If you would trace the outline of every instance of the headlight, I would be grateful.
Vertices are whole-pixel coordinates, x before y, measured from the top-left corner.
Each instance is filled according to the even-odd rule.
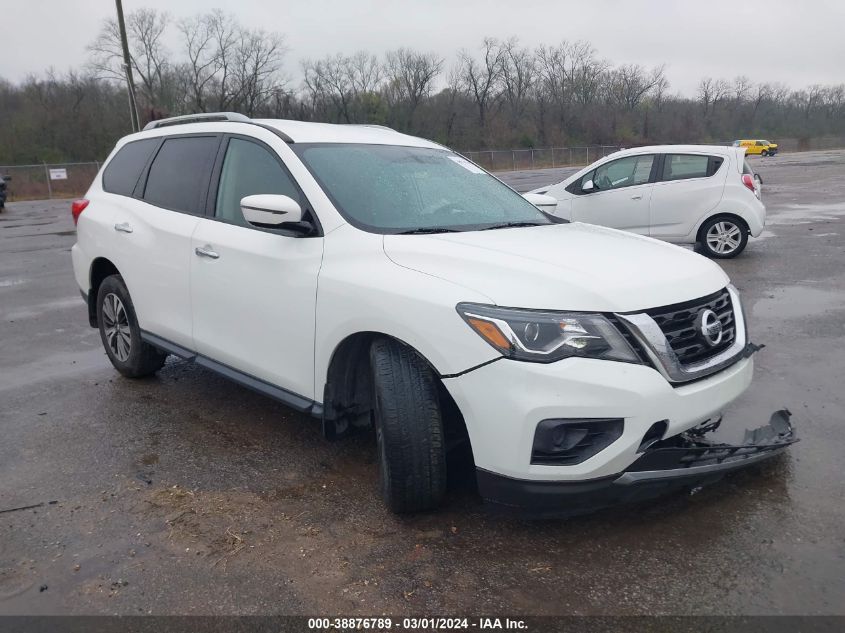
[[[547,363],[574,356],[636,363],[640,363],[640,359],[617,329],[601,314],[566,312],[553,312],[507,308],[461,302],[457,307],[458,312],[472,329],[493,347],[509,358],[533,362]]]

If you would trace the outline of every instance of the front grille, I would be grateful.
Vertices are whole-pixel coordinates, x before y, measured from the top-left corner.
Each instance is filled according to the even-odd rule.
[[[733,344],[736,336],[736,328],[731,297],[726,289],[703,298],[675,305],[647,310],[647,314],[653,319],[663,332],[681,364],[686,365],[705,360],[722,352]],[[709,344],[696,326],[696,320],[700,312],[708,308],[714,311],[722,325],[723,333],[721,342],[714,346]]]

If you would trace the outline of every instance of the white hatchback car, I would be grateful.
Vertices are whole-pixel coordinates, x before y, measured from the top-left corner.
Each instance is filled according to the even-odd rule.
[[[555,185],[536,189],[531,193],[547,195],[557,200],[557,207],[551,212],[562,218],[625,230],[679,244],[697,244],[703,253],[714,258],[731,258],[744,251],[749,235],[759,237],[765,224],[766,212],[761,200],[760,182],[744,159],[745,148],[693,145],[664,145],[623,150],[603,158]]]
[[[639,236],[590,225],[562,222],[544,213],[485,171],[438,144],[378,127],[247,119],[241,115],[217,114],[162,120],[120,141],[83,199],[72,204],[78,235],[72,253],[75,276],[111,363],[128,378],[148,375],[162,368],[168,353],[194,362],[322,420],[325,435],[333,439],[359,427],[375,429],[382,494],[390,508],[403,513],[438,506],[446,489],[447,453],[462,450],[474,460],[480,492],[485,499],[538,513],[574,512],[706,481],[779,452],[794,440],[787,413],[780,413],[738,446],[708,443],[707,433],[719,425],[721,411],[751,383],[753,350],[738,293],[718,266],[691,252]]]

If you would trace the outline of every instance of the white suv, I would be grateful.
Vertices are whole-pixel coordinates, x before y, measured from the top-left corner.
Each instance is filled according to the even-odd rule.
[[[745,160],[745,148],[692,145],[665,145],[624,150],[605,157],[555,185],[536,189],[533,193],[549,195],[558,202],[549,211],[562,218],[606,226],[683,244],[698,244],[703,253],[714,258],[733,258],[745,249],[749,235],[756,237],[763,231],[766,214],[760,193],[760,184]]]
[[[192,361],[321,419],[326,436],[335,438],[357,427],[375,428],[383,497],[394,511],[415,511],[437,506],[445,492],[447,453],[464,450],[474,460],[480,492],[487,500],[540,512],[578,511],[719,474],[777,452],[793,440],[787,416],[781,414],[741,449],[715,456],[703,435],[752,380],[752,351],[738,294],[719,267],[690,251],[619,231],[556,220],[469,161],[439,145],[379,127],[251,120],[239,115],[219,114],[162,120],[119,142],[85,197],[72,205],[79,235],[72,251],[75,276],[112,364],[127,377],[149,375],[162,367],[168,354]]]

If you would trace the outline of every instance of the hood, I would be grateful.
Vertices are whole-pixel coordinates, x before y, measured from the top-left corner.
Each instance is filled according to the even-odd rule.
[[[535,309],[609,312],[626,312],[673,304],[705,296],[723,288],[730,280],[718,265],[688,250],[642,236],[581,223],[548,226],[426,235],[384,235],[385,254],[396,264],[461,285],[487,296],[492,303],[502,306]]]
[[[531,194],[551,195],[559,200],[571,198],[575,196],[566,191],[565,188],[589,171],[594,166],[592,165],[574,172],[561,181],[533,189],[527,192]]]

